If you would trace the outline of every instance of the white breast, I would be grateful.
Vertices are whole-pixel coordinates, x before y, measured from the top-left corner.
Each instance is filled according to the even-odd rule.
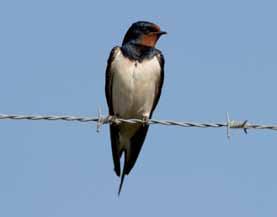
[[[123,55],[120,50],[115,58],[112,64],[111,69],[114,73],[113,77],[112,98],[113,107],[114,113],[121,117],[126,118],[141,118],[144,116],[149,117],[153,104],[155,96],[155,91],[159,82],[161,69],[158,59],[155,57],[150,60],[145,60],[141,63],[137,61],[132,61],[125,57]]]

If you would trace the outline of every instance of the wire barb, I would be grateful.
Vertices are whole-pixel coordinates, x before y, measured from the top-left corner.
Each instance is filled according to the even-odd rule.
[[[226,117],[227,121],[226,125],[227,129],[227,139],[230,140],[231,136],[230,137],[230,132],[231,124],[228,112],[226,112]]]
[[[104,123],[104,118],[102,116],[101,111],[101,107],[99,107],[98,110],[98,120],[96,126],[96,132],[99,133],[100,133],[100,129],[101,127]]]

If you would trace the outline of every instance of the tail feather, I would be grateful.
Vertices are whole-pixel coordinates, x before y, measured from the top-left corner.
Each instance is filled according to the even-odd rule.
[[[123,172],[122,176],[121,174],[121,179],[118,192],[118,196],[120,196],[120,195],[122,188],[124,180],[124,178],[126,174]]]
[[[145,125],[147,126],[141,126],[137,131],[130,141],[130,146],[128,152],[126,152],[125,160],[124,167],[126,166],[125,173],[128,175],[134,166],[141,150],[143,144],[146,137],[147,132],[149,127],[149,125]]]
[[[126,162],[127,158],[127,152],[128,151],[124,150],[124,166],[123,171],[121,177],[121,179],[118,192],[118,196],[120,196],[120,195],[122,188],[125,176],[127,174],[126,172],[127,164],[127,160]]]
[[[111,132],[112,146],[113,154],[114,166],[116,174],[119,176],[121,175],[121,179],[118,192],[118,196],[120,195],[122,188],[125,176],[126,175],[128,175],[134,166],[140,152],[146,136],[148,129],[149,125],[144,126],[140,126],[140,127],[136,132],[134,136],[130,139],[130,143],[128,144],[128,148],[121,148],[121,150],[120,151],[119,136],[119,128],[116,126],[112,126],[111,124]],[[124,166],[121,174],[120,167],[120,159],[123,153],[124,151]]]

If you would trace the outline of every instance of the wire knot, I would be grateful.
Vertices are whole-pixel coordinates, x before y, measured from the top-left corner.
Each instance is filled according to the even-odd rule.
[[[106,116],[102,116],[101,112],[101,108],[99,106],[98,111],[98,119],[96,127],[96,132],[99,133],[100,131],[101,126],[107,123],[109,123],[109,117],[111,116],[104,117]]]

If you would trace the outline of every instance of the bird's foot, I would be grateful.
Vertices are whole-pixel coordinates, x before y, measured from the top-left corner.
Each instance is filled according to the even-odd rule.
[[[149,124],[149,117],[147,116],[143,116],[142,121],[143,123],[142,124],[144,127]]]
[[[110,117],[110,123],[112,124],[119,125],[120,124],[120,120],[119,122],[117,115],[113,115],[111,116]]]

